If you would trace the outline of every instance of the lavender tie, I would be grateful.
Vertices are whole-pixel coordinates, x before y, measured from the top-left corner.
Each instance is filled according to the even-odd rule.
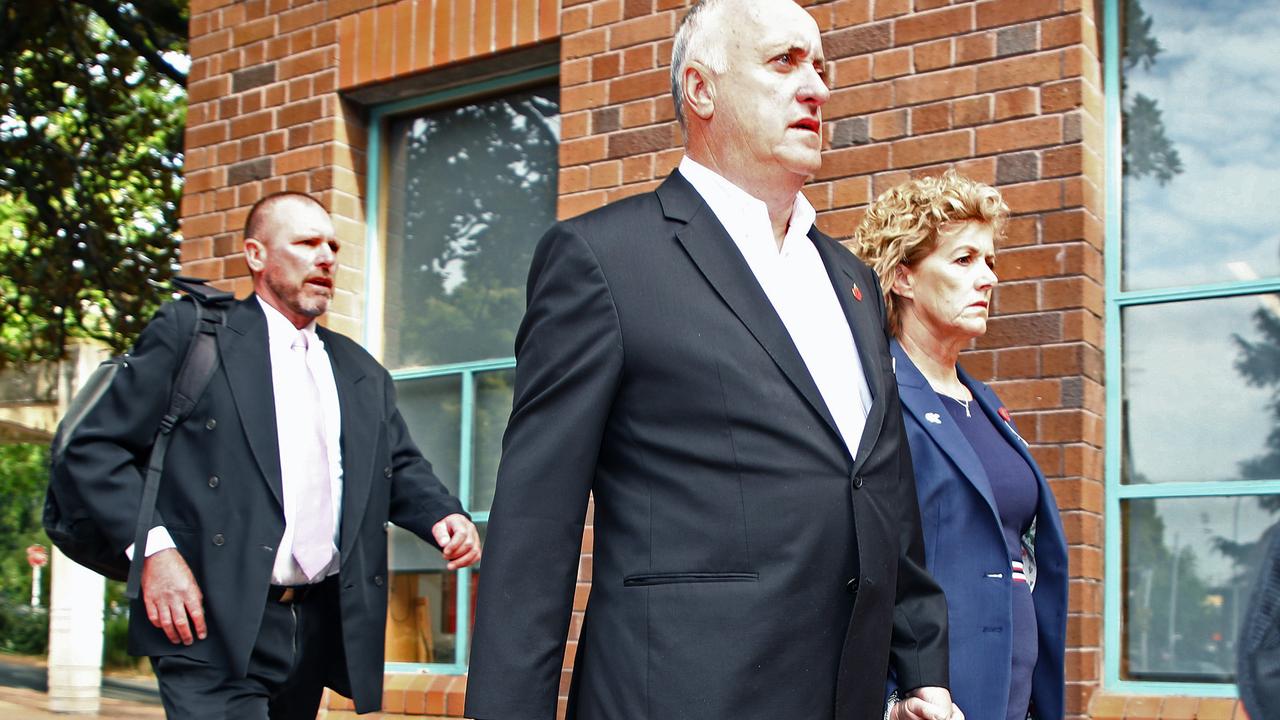
[[[333,556],[333,508],[323,405],[311,358],[320,348],[312,349],[308,333],[300,331],[292,346],[299,367],[298,404],[297,424],[295,437],[301,448],[298,472],[292,479],[298,484],[296,512],[292,520],[295,526],[292,555],[309,580],[316,581],[329,564]]]

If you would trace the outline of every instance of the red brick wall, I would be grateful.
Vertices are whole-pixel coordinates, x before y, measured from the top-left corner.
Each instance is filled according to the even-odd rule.
[[[963,360],[969,371],[993,384],[1015,415],[1059,499],[1072,550],[1068,665],[1068,712],[1084,718],[1101,674],[1103,454],[1102,295],[1103,125],[1097,19],[1093,0],[800,0],[819,21],[832,71],[833,95],[826,111],[824,168],[805,191],[819,212],[819,227],[838,238],[850,235],[867,203],[879,192],[910,177],[951,167],[1001,188],[1015,215],[1000,251],[994,313],[988,333]],[[559,216],[567,217],[657,185],[682,157],[667,77],[672,34],[690,0],[191,0],[191,52],[183,258],[186,272],[213,277],[242,295],[250,289],[238,234],[249,206],[266,192],[287,188],[314,193],[332,208],[342,242],[339,295],[327,320],[333,328],[358,336],[365,298],[364,179],[366,136],[361,110],[341,93],[560,39],[562,128]],[[1096,717],[1228,717],[1234,704],[1190,698],[1144,699],[1098,695],[1092,710]],[[388,711],[457,716],[465,678],[390,681],[386,697]],[[570,658],[591,576],[591,527],[587,530],[570,640]]]
[[[240,255],[241,229],[249,207],[263,195],[285,189],[312,193],[331,208],[342,245],[337,294],[326,323],[342,332],[359,337],[365,298],[364,174],[366,133],[359,108],[342,98],[341,91],[419,73],[555,38],[560,14],[559,0],[191,0],[191,64],[186,152],[186,185],[182,208],[183,262],[185,272],[221,281],[217,284],[245,296],[251,289],[247,268]]]

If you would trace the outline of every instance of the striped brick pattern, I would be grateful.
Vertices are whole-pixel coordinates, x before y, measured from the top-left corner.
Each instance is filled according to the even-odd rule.
[[[561,10],[559,0],[401,0],[342,17],[339,27],[339,47],[342,60],[338,85],[343,89],[414,75],[453,63],[461,62],[557,38]],[[370,6],[373,2],[345,4]]]

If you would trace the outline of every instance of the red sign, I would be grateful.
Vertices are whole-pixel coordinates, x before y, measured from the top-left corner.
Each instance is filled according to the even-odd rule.
[[[48,564],[48,556],[46,548],[41,545],[35,544],[27,547],[26,551],[28,563],[33,567],[40,567]]]

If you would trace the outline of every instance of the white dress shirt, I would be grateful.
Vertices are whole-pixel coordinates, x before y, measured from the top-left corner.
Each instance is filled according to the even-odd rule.
[[[284,315],[259,297],[267,322],[283,494],[285,529],[277,550],[272,575],[272,583],[278,585],[299,585],[308,583],[308,579],[292,556],[293,542],[298,515],[298,487],[303,484],[296,476],[300,468],[312,466],[303,459],[303,454],[319,451],[309,443],[299,440],[297,431],[304,425],[295,418],[298,393],[312,391],[304,384],[311,382],[305,373],[306,368],[299,369],[293,345],[299,331]],[[316,335],[314,321],[301,330],[309,334],[309,348],[306,352],[306,360],[318,386],[324,411],[324,421],[333,512],[334,558],[322,577],[338,572],[337,551],[343,479],[340,449],[341,426],[339,401],[331,364],[322,340]]]
[[[299,330],[284,315],[259,297],[258,301],[266,317],[283,491],[285,530],[275,556],[271,582],[278,585],[304,585],[309,581],[292,556],[298,502],[296,473],[300,465],[301,453],[318,451],[314,447],[295,441],[295,430],[299,425],[294,417],[296,392],[310,392],[300,384],[308,379],[297,369],[292,347]],[[322,340],[316,335],[314,321],[302,330],[310,334],[307,361],[318,384],[324,411],[325,431],[334,517],[334,558],[324,577],[338,571],[338,541],[343,478],[340,446],[341,428],[339,399],[330,361]],[[176,546],[171,536],[162,525],[150,529],[146,546],[146,557]],[[134,548],[131,544],[125,553],[132,558]]]
[[[765,203],[754,197],[710,169],[685,156],[678,170],[694,187],[732,238],[787,330],[818,389],[852,457],[856,456],[872,399],[849,325],[821,257],[808,236],[817,214],[803,194],[797,194],[784,242],[779,250]]]

